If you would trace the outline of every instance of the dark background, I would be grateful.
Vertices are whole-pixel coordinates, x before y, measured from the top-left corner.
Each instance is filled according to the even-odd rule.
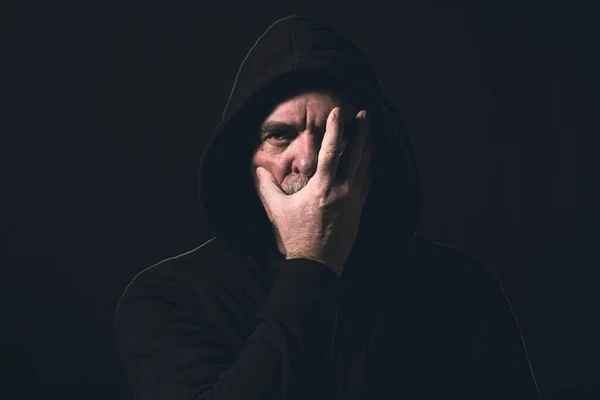
[[[598,133],[599,78],[597,13],[574,2],[464,1],[357,2],[325,7],[324,2],[303,2],[301,6],[261,2],[246,7],[228,2],[136,3],[98,1],[4,2],[0,11],[2,87],[1,155],[3,228],[2,275],[0,282],[0,391],[2,399],[105,399],[130,398],[112,341],[111,320],[121,293],[137,272],[163,259],[188,251],[210,238],[197,203],[197,167],[204,144],[217,124],[240,62],[257,37],[277,18],[294,13],[311,15],[347,35],[368,55],[385,88],[413,135],[423,181],[422,235],[469,252],[501,276],[520,322],[544,399],[556,397],[560,391],[584,392],[600,378],[598,267],[598,158],[595,152]]]

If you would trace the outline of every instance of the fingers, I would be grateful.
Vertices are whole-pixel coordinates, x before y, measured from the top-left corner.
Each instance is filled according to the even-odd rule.
[[[342,143],[343,131],[343,119],[340,108],[336,107],[331,112],[328,117],[325,133],[318,156],[317,174],[328,181],[332,181],[335,179],[336,173],[339,163],[341,153],[343,149]]]
[[[257,178],[255,183],[258,194],[270,220],[273,221],[273,216],[271,210],[275,207],[281,196],[284,195],[275,178],[268,170],[262,167],[257,167],[255,171],[256,177]]]
[[[359,182],[363,182],[363,180],[357,179],[357,175],[363,164],[363,160],[367,156],[368,158],[370,154],[366,154],[367,147],[365,144],[369,135],[369,124],[366,110],[361,110],[356,117],[358,123],[357,132],[349,149],[347,170],[344,178],[349,182],[356,182],[360,186]]]

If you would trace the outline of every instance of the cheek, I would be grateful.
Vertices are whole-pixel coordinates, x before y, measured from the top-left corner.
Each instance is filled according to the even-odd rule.
[[[285,169],[285,163],[281,154],[271,154],[266,150],[261,150],[259,149],[254,155],[252,159],[252,172],[256,167],[260,166],[268,170],[272,174],[273,174],[278,181],[281,182],[283,178],[283,173]]]

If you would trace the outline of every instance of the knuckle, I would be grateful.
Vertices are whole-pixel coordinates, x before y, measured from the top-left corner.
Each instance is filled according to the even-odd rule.
[[[334,158],[338,157],[341,155],[341,151],[338,149],[335,148],[325,149],[325,154],[329,157]]]
[[[349,182],[345,182],[339,185],[339,193],[340,197],[345,198],[347,198],[349,195],[351,191],[351,187]]]

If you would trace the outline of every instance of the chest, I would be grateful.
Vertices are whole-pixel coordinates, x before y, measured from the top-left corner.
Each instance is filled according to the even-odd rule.
[[[463,316],[451,303],[440,305],[437,301],[414,297],[408,302],[399,300],[380,303],[359,302],[346,304],[340,311],[336,343],[336,351],[332,360],[316,363],[309,361],[299,362],[290,383],[290,391],[299,398],[352,400],[378,398],[389,398],[389,393],[404,393],[414,399],[442,396],[450,392],[460,393],[469,383],[470,376],[469,353],[471,339]],[[236,359],[245,347],[248,338],[256,329],[256,315],[267,295],[263,299],[253,300],[232,297],[223,301],[228,311],[222,310],[230,317],[219,328],[227,340],[232,357]]]

